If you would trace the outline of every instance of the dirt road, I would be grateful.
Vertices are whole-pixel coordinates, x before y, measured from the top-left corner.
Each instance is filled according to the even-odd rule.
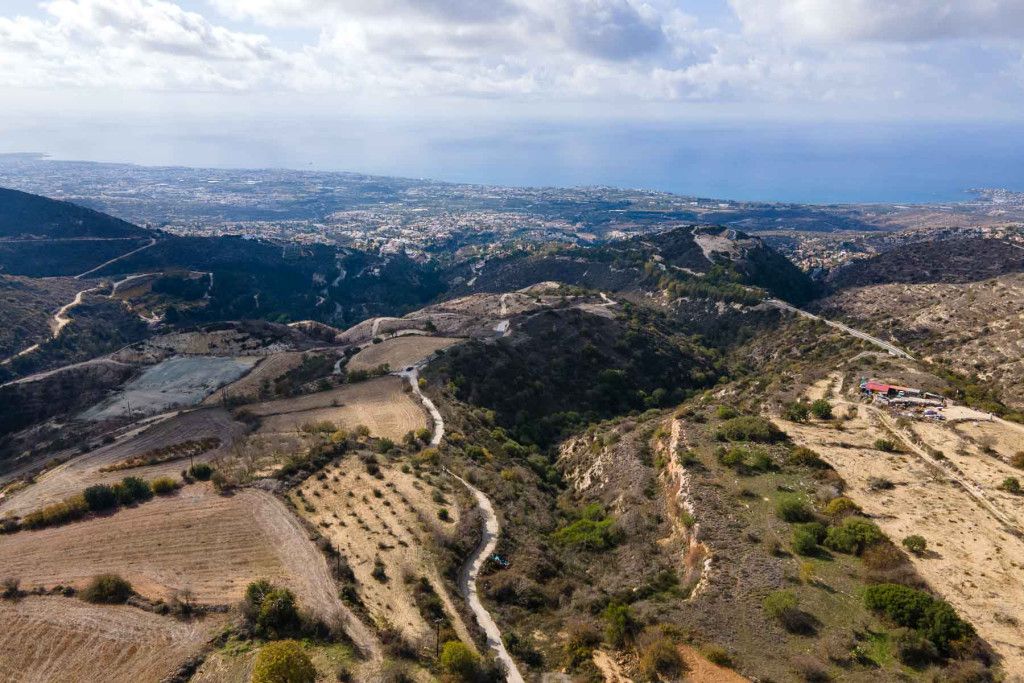
[[[67,312],[71,309],[81,304],[85,294],[98,290],[101,287],[93,287],[79,291],[73,300],[59,309],[53,316],[52,331],[51,339],[57,338],[64,327],[73,320],[67,316]],[[0,365],[6,365],[15,359],[33,352],[39,348],[40,344],[36,343],[7,358],[0,362]]]
[[[89,275],[105,267],[121,260],[151,247],[156,244],[157,240],[156,238],[151,238],[149,243],[105,262],[76,276],[75,279],[80,279]]]
[[[459,589],[466,597],[469,606],[486,635],[488,646],[494,650],[506,673],[506,680],[510,683],[525,683],[513,659],[504,645],[499,628],[482,604],[478,595],[476,581],[485,561],[493,552],[497,544],[500,526],[492,505],[486,495],[465,480],[445,468],[446,472],[465,486],[474,496],[485,518],[483,534],[479,544],[467,563],[463,566],[459,576]]]
[[[890,343],[861,331],[850,327],[842,323],[829,320],[795,307],[783,301],[775,299],[766,299],[765,302],[778,308],[789,311],[810,319],[823,322],[827,325],[863,340],[881,348],[891,355],[910,360],[914,359],[909,353]]]

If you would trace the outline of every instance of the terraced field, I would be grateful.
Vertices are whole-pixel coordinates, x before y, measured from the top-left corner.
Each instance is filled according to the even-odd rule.
[[[215,494],[207,483],[187,487],[174,496],[160,498],[108,516],[37,531],[27,531],[0,537],[0,576],[20,578],[24,589],[61,584],[81,586],[98,573],[116,572],[128,579],[139,593],[150,598],[168,598],[174,591],[189,588],[200,603],[224,604],[239,601],[248,583],[262,577],[293,589],[302,605],[331,620],[342,612],[324,559],[290,511],[270,494],[248,488],[228,497]]]
[[[31,596],[20,600],[0,602],[0,680],[18,682],[76,683],[82,681],[102,681],[112,683],[162,680],[174,673],[183,662],[198,653],[226,621],[225,615],[211,615],[199,621],[184,622],[131,607],[90,605],[76,599],[53,596]]]
[[[409,335],[390,339],[366,347],[350,359],[346,367],[350,370],[371,370],[386,363],[394,372],[419,362],[437,351],[448,347],[461,341],[455,338],[437,337],[417,335]]]
[[[416,430],[426,425],[426,417],[422,407],[406,392],[403,379],[393,376],[386,376],[359,383],[346,385],[336,389],[309,395],[254,404],[245,409],[263,418],[260,433],[289,433],[301,431],[303,424],[328,421],[340,428],[350,429],[360,425],[368,426],[372,435],[398,440],[411,430]]]
[[[222,447],[202,454],[197,460],[208,461],[230,448],[232,443],[245,432],[245,427],[232,419],[223,409],[209,409],[181,414],[156,424],[140,434],[77,457],[47,472],[38,478],[35,484],[0,502],[0,518],[9,514],[22,515],[80,492],[87,486],[98,483],[112,483],[128,475],[151,479],[161,476],[176,476],[185,465],[182,461],[171,461],[155,465],[114,472],[101,472],[100,469],[154,449],[165,447],[193,439],[216,437],[220,439]]]
[[[264,381],[269,382],[272,386],[273,380],[281,376],[290,370],[300,365],[304,354],[300,352],[283,352],[273,354],[261,360],[253,370],[238,380],[214,392],[203,401],[203,405],[220,405],[223,400],[225,392],[231,399],[258,400]]]
[[[440,598],[457,636],[467,644],[473,641],[441,579],[436,557],[433,552],[434,538],[454,534],[459,517],[459,504],[453,490],[443,491],[430,482],[386,464],[380,464],[379,477],[373,476],[359,459],[348,458],[323,471],[324,478],[310,477],[292,494],[298,510],[341,550],[354,572],[360,598],[378,625],[389,624],[400,630],[410,642],[421,645],[433,643],[434,624],[427,623],[417,609],[413,593],[416,581],[425,577]],[[373,576],[378,560],[386,576]],[[447,512],[447,522],[438,518],[442,508]]]

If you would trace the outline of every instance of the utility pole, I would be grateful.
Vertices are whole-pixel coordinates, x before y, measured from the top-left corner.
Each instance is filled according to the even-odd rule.
[[[132,410],[131,408],[129,395],[126,392],[125,397],[126,402],[128,417],[129,421],[131,421],[132,415]]]

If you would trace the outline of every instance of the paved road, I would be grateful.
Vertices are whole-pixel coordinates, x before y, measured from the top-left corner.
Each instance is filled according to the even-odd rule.
[[[810,319],[822,321],[829,326],[861,339],[881,348],[893,356],[914,360],[913,356],[893,344],[841,323],[829,320],[795,307],[788,303],[777,299],[766,299],[765,302],[778,308],[789,311]]]

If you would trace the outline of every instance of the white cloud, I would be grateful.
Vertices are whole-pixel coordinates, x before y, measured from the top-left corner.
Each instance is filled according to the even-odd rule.
[[[786,36],[793,40],[855,40],[901,42],[985,37],[1012,39],[1019,42],[1024,34],[1024,4],[1019,0],[729,0],[744,26],[748,31]]]
[[[679,0],[208,0],[206,13],[183,10],[176,0],[55,0],[40,3],[43,11],[31,17],[0,16],[0,86],[43,88],[95,86],[132,90],[265,92],[289,91],[372,98],[453,96],[542,103],[590,100],[615,109],[637,100],[697,103],[748,103],[754,112],[766,104],[808,105],[825,102],[838,108],[884,108],[892,102],[917,102],[923,110],[944,103],[1020,102],[1024,2],[1012,0],[727,0],[740,22],[741,30],[701,25]]]

